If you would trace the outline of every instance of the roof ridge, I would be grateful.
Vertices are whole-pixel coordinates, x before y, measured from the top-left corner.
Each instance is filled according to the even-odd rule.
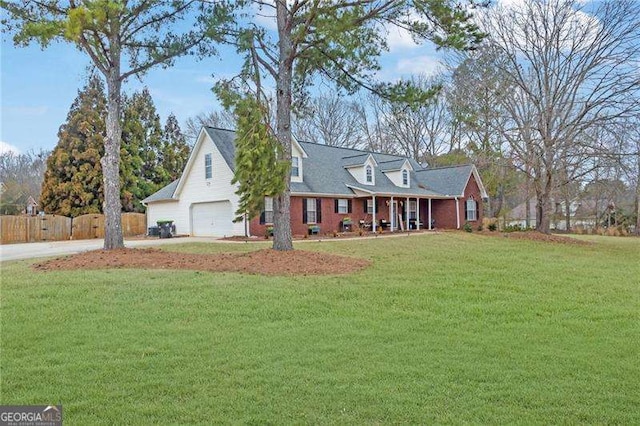
[[[473,164],[467,163],[463,164],[453,165],[446,166],[430,167],[429,167],[418,170],[418,172],[434,170],[446,169],[451,168],[457,168],[473,166]]]
[[[236,131],[231,129],[221,128],[222,127],[211,126],[203,125],[202,127],[215,130],[227,131],[228,132],[233,132],[235,133]]]
[[[366,154],[371,154],[386,155],[396,157],[399,159],[410,159],[410,157],[406,157],[401,155],[381,152],[374,151],[370,150],[366,150],[358,148],[350,148],[328,145],[322,143],[298,140],[299,143],[311,144],[323,147],[338,149],[343,150],[347,150],[361,152],[361,154],[357,154],[352,156],[342,157],[346,158],[358,156]]]

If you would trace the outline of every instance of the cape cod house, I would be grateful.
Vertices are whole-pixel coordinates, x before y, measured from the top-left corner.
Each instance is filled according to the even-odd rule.
[[[293,234],[325,233],[359,227],[374,231],[382,227],[387,231],[440,228],[459,229],[468,221],[475,227],[482,222],[484,201],[487,196],[476,168],[472,165],[435,168],[425,168],[412,159],[400,156],[294,141],[292,148],[291,193],[291,222]],[[178,234],[187,234],[195,236],[263,236],[267,232],[273,217],[272,200],[266,197],[264,211],[257,217],[234,223],[233,218],[238,205],[237,185],[230,184],[234,174],[235,132],[228,130],[206,127],[201,130],[181,177],[142,201],[147,207],[147,224],[154,224],[159,220],[173,220]]]

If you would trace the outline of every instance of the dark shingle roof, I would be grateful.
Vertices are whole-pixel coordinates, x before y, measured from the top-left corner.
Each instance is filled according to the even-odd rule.
[[[235,131],[211,127],[204,127],[204,129],[213,142],[218,148],[221,154],[232,171],[235,171]]]
[[[150,202],[163,201],[176,199],[172,197],[179,182],[179,178],[161,189],[155,193],[141,201],[146,204]]]
[[[315,143],[299,142],[309,158],[302,158],[303,182],[291,182],[291,193],[306,194],[321,194],[343,196],[354,196],[353,188],[376,194],[417,196],[416,195],[440,197],[462,195],[474,167],[470,165],[426,169],[414,160],[403,156],[379,153],[353,149],[329,146]],[[205,127],[206,132],[218,149],[232,171],[235,169],[235,131]],[[380,166],[374,168],[375,185],[365,185],[357,181],[346,168],[350,166],[363,165],[370,154]],[[409,161],[414,171],[410,173],[410,188],[397,187],[383,171],[398,170],[405,161]],[[172,199],[178,182],[177,180],[143,201],[147,202]]]
[[[416,174],[418,181],[422,183],[426,188],[447,196],[455,196],[462,195],[473,170],[473,165],[462,165],[458,166],[454,166],[434,168],[423,168],[417,171]]]

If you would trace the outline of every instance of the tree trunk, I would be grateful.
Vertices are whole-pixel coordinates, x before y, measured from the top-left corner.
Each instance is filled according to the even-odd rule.
[[[638,173],[636,177],[636,190],[635,197],[636,219],[636,224],[635,235],[640,236],[640,154],[638,154],[637,163],[637,171]],[[638,150],[640,153],[640,144],[638,144]]]
[[[279,40],[279,60],[276,87],[276,135],[278,142],[282,147],[279,160],[291,163],[291,116],[292,94],[292,77],[293,63],[290,18],[284,1],[276,1],[276,10]],[[291,224],[290,195],[290,178],[288,174],[285,178],[285,191],[279,196],[274,198],[274,230],[273,249],[281,251],[293,250]]]
[[[121,136],[122,132],[120,118],[121,85],[119,64],[115,64],[107,77],[107,92],[108,97],[107,104],[108,110],[106,128],[105,151],[101,162],[103,175],[104,195],[104,202],[103,209],[105,216],[105,229],[104,250],[110,250],[124,247],[121,219],[120,183],[119,170]]]
[[[571,230],[571,209],[569,197],[567,197],[569,196],[565,197],[565,229],[567,232]]]
[[[531,203],[531,196],[530,191],[531,179],[529,174],[530,172],[527,166],[526,176],[525,189],[525,226],[527,229],[531,228],[531,219],[530,215]]]
[[[553,209],[551,197],[552,195],[552,185],[553,181],[552,176],[549,172],[547,172],[541,185],[536,183],[537,203],[537,231],[547,234],[550,234],[551,217],[553,213]]]

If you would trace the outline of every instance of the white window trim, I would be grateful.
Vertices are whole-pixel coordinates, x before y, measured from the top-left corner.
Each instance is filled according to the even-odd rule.
[[[296,178],[300,176],[300,161],[299,157],[295,156],[293,156],[292,159],[292,169],[291,176]],[[295,169],[296,173],[294,175],[294,171]]]
[[[370,185],[374,185],[375,183],[374,170],[372,165],[368,164],[367,164],[364,169],[364,183]],[[370,170],[371,170],[371,180],[368,180],[368,175],[367,171]]]
[[[414,220],[417,219],[417,204],[416,200],[411,200],[410,199],[408,208],[409,210],[409,218],[410,220]]]
[[[467,199],[465,204],[467,221],[477,221],[478,219],[476,204],[476,201],[472,198],[468,198],[470,199]],[[469,208],[472,207],[471,209]]]
[[[410,175],[408,170],[406,169],[402,169],[401,175],[402,183],[403,186],[408,187],[410,186]],[[405,173],[406,175],[406,184],[405,181]]]
[[[265,197],[264,204],[264,220],[265,224],[273,224],[273,198],[271,197]]]
[[[338,214],[347,214],[348,212],[348,200],[346,199],[338,199]]]
[[[205,179],[212,179],[213,175],[213,163],[212,154],[210,153],[206,153],[205,156]]]
[[[313,224],[317,223],[317,209],[316,211],[317,202],[315,198],[310,198],[306,199],[307,206],[306,207],[307,223],[309,224]],[[310,219],[310,213],[313,213],[313,220]]]
[[[372,214],[374,213],[374,204],[372,199],[367,199],[367,214],[371,215]]]

